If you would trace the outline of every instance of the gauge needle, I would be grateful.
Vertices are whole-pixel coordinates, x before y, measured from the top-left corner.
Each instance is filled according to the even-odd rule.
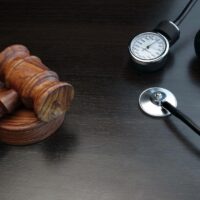
[[[153,56],[153,54],[146,48],[148,47],[145,48],[141,47],[142,49],[142,51],[146,51],[147,52]],[[151,45],[152,45],[152,44],[151,43]]]
[[[148,49],[154,44],[158,41],[160,40],[158,39],[151,44],[146,47]]]

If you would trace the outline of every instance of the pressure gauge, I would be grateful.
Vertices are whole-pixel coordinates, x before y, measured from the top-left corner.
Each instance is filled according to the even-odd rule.
[[[150,70],[154,69],[158,67],[157,64],[161,65],[161,64],[165,59],[166,55],[168,54],[169,48],[169,42],[166,38],[166,37],[159,33],[151,32],[146,32],[140,34],[133,38],[133,39],[130,44],[129,48],[130,54],[131,55],[133,60],[138,64],[144,66],[144,68],[151,68]]]
[[[135,66],[139,69],[143,71],[154,71],[159,69],[163,66],[164,62],[165,61],[169,51],[170,46],[171,46],[178,40],[180,33],[179,28],[173,22],[169,21],[163,21],[151,32],[145,32],[135,36],[131,41],[129,47],[129,51],[132,59],[136,65]]]

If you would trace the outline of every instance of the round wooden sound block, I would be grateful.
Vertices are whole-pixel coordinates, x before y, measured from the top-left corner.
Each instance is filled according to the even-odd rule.
[[[40,141],[46,138],[55,132],[61,125],[64,119],[64,114],[49,122],[43,122],[39,120],[36,116],[33,111],[25,109],[21,109],[9,115],[5,116],[4,118],[0,119],[0,141],[1,141],[8,144],[17,145],[25,145],[35,143]]]

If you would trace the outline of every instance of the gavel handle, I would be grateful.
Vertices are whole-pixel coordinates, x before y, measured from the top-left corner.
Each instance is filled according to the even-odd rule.
[[[15,90],[11,89],[4,88],[0,88],[0,117],[2,117],[6,114],[12,113],[17,106],[18,106],[20,101],[19,102],[19,97],[17,92]]]
[[[191,119],[187,115],[183,113],[178,109],[176,108],[168,102],[164,101],[166,102],[161,102],[161,106],[179,119],[189,127],[196,133],[199,135],[200,135],[200,127]]]

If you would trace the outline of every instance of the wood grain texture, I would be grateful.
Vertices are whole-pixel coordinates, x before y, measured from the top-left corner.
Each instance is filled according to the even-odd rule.
[[[24,105],[29,108],[33,108],[37,116],[40,120],[48,122],[57,117],[64,114],[68,110],[74,95],[74,91],[73,86],[65,82],[60,82],[58,76],[55,72],[51,71],[42,63],[40,59],[35,56],[30,56],[29,50],[25,46],[21,45],[12,45],[1,52],[0,57],[0,76],[6,87],[15,90],[19,95]],[[12,102],[16,102],[15,98]]]
[[[20,101],[18,93],[14,90],[5,88],[5,86],[4,88],[2,83],[2,88],[0,88],[0,117],[2,117],[7,114],[10,113],[11,113],[17,108],[20,103]]]
[[[64,118],[64,114],[63,114],[58,117],[52,122],[44,122],[38,119],[34,112],[30,110],[20,108],[16,111],[0,120],[0,141],[1,141],[8,144],[17,145],[23,145],[32,144],[40,141],[43,140],[48,137],[52,134],[60,127],[63,122]]]
[[[43,142],[31,146],[19,147],[0,145],[0,200],[127,200],[200,200],[199,188],[200,182],[200,140],[193,132],[178,120],[172,117],[157,120],[144,115],[138,107],[138,96],[146,88],[156,86],[164,87],[170,90],[177,96],[179,108],[200,124],[200,64],[196,59],[193,44],[193,40],[196,33],[200,28],[199,19],[199,2],[181,26],[181,37],[177,44],[172,48],[168,61],[164,69],[150,75],[137,72],[129,59],[128,50],[128,44],[133,35],[145,31],[151,30],[163,19],[172,19],[176,17],[178,11],[183,8],[187,0],[75,0],[71,1],[67,0],[52,1],[48,0],[0,0],[0,36],[1,49],[16,43],[23,44],[42,59],[44,63],[59,75],[61,81],[69,81],[76,90],[76,96],[63,124],[57,133]]]

